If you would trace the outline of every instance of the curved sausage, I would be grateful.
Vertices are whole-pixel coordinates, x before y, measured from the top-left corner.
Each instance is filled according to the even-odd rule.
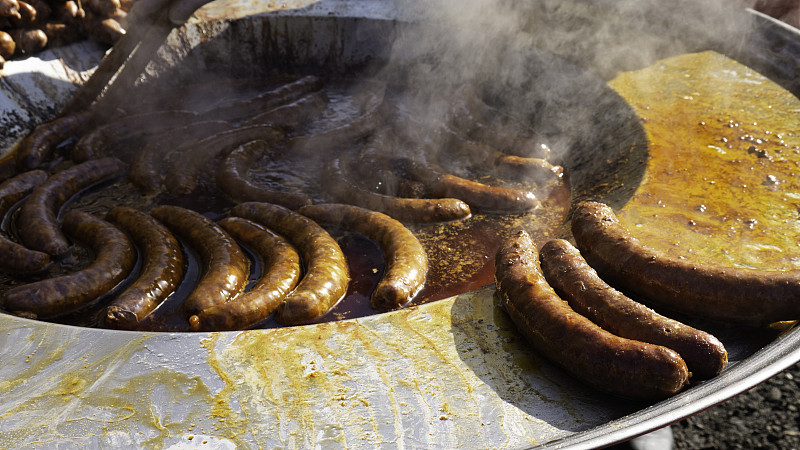
[[[609,333],[574,311],[560,298],[546,282],[540,268],[537,248],[526,231],[518,231],[501,245],[495,259],[495,279],[501,305],[534,348],[548,359],[561,366],[577,378],[598,389],[613,394],[641,400],[663,399],[677,393],[688,383],[689,373],[685,363],[676,352],[664,347],[623,338]]]
[[[198,179],[203,167],[212,160],[225,154],[238,146],[254,140],[264,140],[268,142],[275,142],[281,139],[284,135],[282,131],[271,126],[261,125],[241,127],[219,133],[197,141],[182,145],[176,150],[176,155],[169,167],[165,181],[168,190],[175,194],[188,194],[194,191],[197,185]]]
[[[93,114],[89,111],[83,111],[74,114],[61,117],[37,125],[22,141],[16,153],[16,165],[18,171],[25,171],[37,168],[45,161],[50,158],[55,148],[69,138],[78,136],[87,126],[87,122]]]
[[[169,231],[151,215],[126,206],[116,206],[108,212],[106,219],[130,235],[139,251],[142,262],[142,269],[136,280],[114,299],[106,309],[105,323],[115,328],[134,329],[141,320],[151,312],[176,290],[183,278],[185,271],[184,257],[179,243]]]
[[[694,378],[706,379],[717,375],[727,364],[727,352],[724,346],[715,336],[659,314],[643,305],[627,297],[604,282],[582,257],[577,249],[565,240],[555,239],[546,243],[540,250],[541,266],[547,280],[561,298],[567,301],[574,310],[615,335],[663,346],[677,351],[685,361]]]
[[[173,232],[187,241],[189,245],[199,253],[203,268],[201,278],[197,285],[184,301],[184,310],[190,315],[196,314],[207,308],[227,302],[245,289],[249,275],[249,260],[232,237],[213,221],[194,211],[180,207],[169,205],[160,205],[152,210],[151,214]]]
[[[228,122],[220,121],[202,121],[192,123],[176,129],[165,132],[149,141],[137,154],[132,161],[129,173],[130,181],[146,193],[154,193],[160,188],[162,180],[162,171],[161,164],[167,153],[184,142],[198,140],[233,128]]]
[[[294,210],[300,207],[311,203],[311,198],[304,193],[273,190],[249,180],[249,170],[263,153],[270,147],[267,142],[258,140],[246,143],[231,151],[221,165],[217,175],[217,186],[230,197],[236,201],[252,201],[274,203]]]
[[[408,303],[421,289],[426,279],[428,268],[428,262],[426,252],[414,234],[401,223],[384,214],[350,205],[338,204],[317,204],[302,207],[298,212],[312,219],[318,223],[340,226],[361,233],[377,243],[384,255],[385,271],[370,298],[371,308],[381,311],[391,310]]]
[[[334,159],[326,166],[323,183],[329,194],[338,201],[352,204],[368,209],[384,213],[398,220],[406,222],[443,222],[468,218],[472,214],[469,205],[461,200],[452,198],[427,199],[398,197],[381,194],[364,189],[353,182],[347,171],[343,168],[344,164],[340,159]]]
[[[82,162],[103,157],[106,153],[106,149],[123,140],[141,137],[148,134],[160,133],[196,120],[197,115],[191,111],[168,110],[135,114],[123,117],[95,128],[83,135],[73,148],[70,157],[74,162]],[[111,152],[118,156],[120,152],[115,149]]]
[[[276,320],[280,323],[290,325],[307,323],[323,315],[342,299],[346,293],[349,281],[347,263],[339,245],[326,231],[313,221],[304,216],[283,207],[266,203],[247,202],[237,205],[231,211],[231,215],[249,219],[266,227],[285,237],[296,247],[303,258],[307,267],[306,273],[296,288],[284,300],[277,312]]]
[[[95,254],[95,258],[89,266],[71,274],[43,280],[11,288],[0,296],[0,302],[5,310],[13,313],[36,318],[48,318],[71,312],[89,303],[112,290],[124,280],[132,271],[136,261],[136,252],[133,245],[124,233],[111,224],[82,211],[72,210],[64,215],[63,225],[66,232],[78,240],[87,243]]]
[[[644,301],[672,310],[709,319],[760,326],[779,321],[800,319],[800,274],[796,271],[771,271],[723,267],[670,257],[645,246],[620,224],[611,208],[599,202],[584,202],[574,210],[571,227],[577,246],[588,263],[611,284],[642,297]]]
[[[189,319],[191,329],[195,331],[201,330],[216,331],[245,329],[269,317],[278,307],[287,294],[297,285],[302,274],[300,256],[288,241],[265,228],[249,220],[237,217],[229,217],[219,221],[220,225],[234,237],[254,252],[261,261],[262,273],[254,286],[230,302],[205,309]]]
[[[13,241],[6,236],[0,235],[0,269],[11,272],[20,272],[27,273],[39,271],[48,265],[50,261],[49,255],[39,251],[29,249]],[[45,182],[48,176],[46,172],[39,170],[32,170],[18,175],[3,182],[0,186],[0,218],[5,217],[10,208],[31,192],[36,187]]]
[[[53,175],[44,183],[36,188],[22,204],[17,219],[18,227],[18,233],[22,241],[27,247],[47,253],[52,256],[57,256],[64,253],[69,249],[70,243],[60,230],[57,218],[60,209],[66,201],[83,189],[109,178],[120,175],[125,170],[125,164],[116,158],[109,157],[90,161],[70,167]]]
[[[319,114],[325,109],[329,102],[328,96],[324,92],[320,91],[305,96],[289,104],[283,105],[257,115],[247,120],[242,124],[243,126],[258,125],[269,125],[289,131],[303,124]]]

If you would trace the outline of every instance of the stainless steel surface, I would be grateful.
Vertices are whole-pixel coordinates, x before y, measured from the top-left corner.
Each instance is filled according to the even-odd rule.
[[[605,396],[585,387],[531,352],[495,301],[492,285],[469,293],[407,310],[341,322],[282,329],[196,334],[142,333],[76,328],[0,315],[0,389],[0,441],[11,447],[156,447],[169,448],[300,447],[524,448],[532,446],[590,448],[617,442],[665,425],[736,395],[800,360],[800,331],[795,328],[781,336],[729,334],[723,338],[733,361],[723,374],[658,404],[636,404]],[[413,62],[415,53],[392,40],[413,41],[416,22],[445,22],[444,18],[423,16],[426,9],[413,2],[343,1],[259,3],[219,0],[201,9],[190,23],[174,32],[146,71],[147,78],[180,71],[186,65],[199,70],[214,70],[234,42],[242,43],[231,71],[275,61],[305,70],[321,62],[347,69],[368,67],[389,48]],[[6,65],[6,77],[0,79],[0,146],[7,150],[36,123],[53,115],[98,63],[103,51],[85,43]],[[792,31],[775,32],[775,24],[760,16],[744,13],[737,19],[752,26],[752,34],[725,41],[718,35],[699,41],[750,63],[797,93],[791,83],[799,62],[790,55],[798,36]],[[588,174],[577,194],[604,195],[623,204],[628,191],[598,189],[605,176],[620,176],[586,155],[573,158],[571,169]],[[516,48],[506,49],[498,58],[547,46],[544,16],[535,15]],[[588,77],[560,59],[554,63],[566,74],[591,86],[585,91],[606,100],[619,100],[604,90],[600,78]],[[779,51],[762,55],[761,28],[786,40],[784,60]],[[564,47],[545,49],[567,59],[581,61],[581,49]],[[627,59],[630,68],[647,65],[661,56],[656,52]],[[635,123],[623,127],[622,138],[637,144],[640,131]],[[612,69],[600,57],[592,69],[609,79]],[[617,116],[603,119],[626,124],[629,111],[622,107]],[[580,137],[569,135],[562,148],[582,142]],[[592,140],[602,148],[612,144],[593,134]],[[584,2],[575,2],[578,12],[592,10]],[[683,41],[665,51],[681,52]],[[633,171],[625,180],[635,180],[642,172]],[[557,119],[548,134],[558,135]],[[550,10],[551,17],[565,14],[563,10]],[[625,30],[635,35],[635,23]]]

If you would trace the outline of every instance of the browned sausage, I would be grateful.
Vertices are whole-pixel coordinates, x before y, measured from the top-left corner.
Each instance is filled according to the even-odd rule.
[[[215,134],[199,141],[194,141],[181,146],[176,150],[176,154],[171,163],[166,176],[165,183],[169,192],[176,194],[189,194],[196,189],[199,177],[203,167],[211,161],[224,156],[233,149],[245,143],[255,140],[263,140],[270,143],[280,140],[284,135],[282,131],[274,127],[263,125],[255,125],[256,126],[241,127]]]
[[[670,257],[646,247],[620,224],[611,208],[599,202],[584,202],[574,210],[571,227],[577,246],[588,263],[605,279],[622,290],[641,296],[643,301],[668,309],[704,318],[759,326],[778,321],[800,319],[800,274],[796,271],[772,271],[723,267]]]
[[[12,37],[8,33],[4,31],[0,31],[0,57],[7,59],[11,58],[15,54],[16,48],[16,44]]]
[[[249,220],[237,217],[229,217],[218,221],[220,225],[245,246],[252,250],[261,261],[262,273],[253,287],[230,302],[205,309],[189,320],[192,330],[218,331],[245,329],[269,317],[278,307],[284,298],[297,284],[302,274],[300,256],[288,241],[265,228]]]
[[[251,98],[231,102],[217,106],[202,114],[203,118],[232,121],[251,117],[255,114],[260,114],[296,101],[308,94],[320,90],[323,85],[322,79],[315,76],[306,76]],[[255,124],[263,124],[267,122],[256,122]]]
[[[492,186],[443,172],[434,166],[403,157],[400,161],[408,174],[413,178],[423,182],[433,196],[448,197],[461,199],[473,208],[489,212],[524,212],[540,207],[540,202],[532,191]]]
[[[86,126],[91,114],[88,110],[65,116],[37,125],[21,143],[16,155],[17,170],[24,171],[37,168],[52,155],[53,151],[59,144],[72,137],[78,136]]]
[[[546,243],[540,250],[541,266],[547,280],[561,298],[567,301],[576,312],[586,317],[604,329],[618,336],[664,346],[678,352],[686,363],[694,378],[706,379],[716,375],[727,365],[727,352],[724,346],[715,336],[659,314],[643,305],[627,297],[604,282],[581,256],[578,250],[565,240],[555,239]]]
[[[16,43],[16,49],[19,54],[31,54],[39,52],[47,46],[47,37],[43,30],[36,29],[16,29],[8,31]]]
[[[194,112],[175,110],[166,110],[136,114],[123,117],[99,126],[86,133],[74,146],[70,156],[73,161],[80,162],[103,157],[106,153],[106,149],[113,148],[112,152],[120,157],[120,149],[113,146],[124,139],[132,139],[169,130],[196,120],[197,116]]]
[[[495,259],[495,279],[501,305],[534,348],[548,359],[561,366],[577,378],[598,389],[613,394],[641,400],[662,399],[675,394],[688,384],[689,373],[685,363],[676,352],[664,347],[619,337],[604,330],[570,308],[546,282],[540,268],[537,248],[526,231],[518,231],[501,245]]]
[[[219,188],[235,201],[254,201],[278,204],[293,210],[311,203],[311,198],[304,193],[273,190],[249,180],[249,170],[263,153],[268,151],[269,145],[266,141],[257,140],[246,143],[236,148],[225,158],[217,174],[217,184]]]
[[[213,221],[194,211],[180,207],[168,205],[161,205],[153,209],[151,214],[173,232],[187,241],[189,245],[199,253],[203,268],[201,278],[197,285],[184,301],[184,310],[190,315],[196,314],[207,308],[229,301],[245,289],[249,275],[249,260],[232,237]]]
[[[461,200],[453,198],[426,199],[397,197],[369,191],[354,183],[344,165],[340,159],[334,159],[326,166],[323,184],[328,193],[338,201],[352,204],[365,208],[384,213],[398,220],[406,222],[440,222],[464,219],[471,215],[470,206]]]
[[[179,243],[167,229],[151,215],[126,206],[115,206],[107,215],[106,219],[130,235],[139,251],[142,267],[137,279],[114,299],[106,309],[105,323],[115,328],[128,329],[135,329],[138,323],[175,291],[182,280],[185,272],[185,265],[182,251]]]
[[[307,266],[306,273],[298,285],[284,300],[277,312],[277,321],[282,324],[291,325],[307,323],[323,315],[342,299],[346,293],[349,281],[348,269],[345,258],[338,244],[326,231],[313,221],[299,214],[281,206],[264,203],[247,202],[237,205],[231,211],[231,215],[247,218],[268,228],[283,236],[298,249]]]
[[[249,119],[242,124],[243,126],[258,125],[269,125],[290,131],[308,121],[322,112],[328,104],[329,101],[327,95],[321,91],[317,91],[291,103],[283,105],[259,114]]]
[[[0,302],[6,311],[31,317],[46,318],[70,312],[84,306],[115,288],[131,273],[136,261],[136,253],[133,245],[125,234],[114,226],[87,213],[72,209],[64,215],[63,225],[66,232],[80,241],[87,243],[95,254],[95,258],[89,266],[71,274],[43,280],[11,288],[0,297]]]
[[[384,274],[370,297],[371,308],[381,311],[391,310],[408,303],[419,291],[427,278],[428,264],[426,252],[414,234],[401,223],[384,214],[350,205],[338,204],[316,204],[302,207],[298,212],[320,223],[344,227],[365,235],[376,243],[382,249],[385,265]]]
[[[147,193],[154,193],[160,188],[162,180],[162,171],[161,164],[167,154],[181,143],[202,139],[211,135],[229,130],[233,127],[227,122],[221,121],[199,121],[165,132],[153,138],[139,151],[132,161],[129,176],[132,183]]]
[[[64,253],[69,249],[70,243],[60,230],[57,218],[60,209],[66,201],[83,189],[109,178],[120,175],[125,170],[125,164],[115,158],[108,157],[79,164],[57,173],[52,176],[44,183],[36,188],[22,204],[17,218],[18,228],[18,233],[22,241],[27,247],[47,253],[52,256],[57,256]]]
[[[6,236],[0,235],[0,268],[5,271],[18,272],[37,272],[49,264],[50,259],[48,254],[38,251],[29,249],[13,241]],[[0,219],[7,214],[11,207],[31,192],[35,187],[44,183],[48,176],[46,172],[39,170],[35,170],[20,174],[3,182],[0,186]]]

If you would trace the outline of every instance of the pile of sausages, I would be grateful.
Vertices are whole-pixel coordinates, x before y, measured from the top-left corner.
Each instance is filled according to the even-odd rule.
[[[125,18],[135,0],[0,0],[0,70],[5,62],[16,56],[34,54],[48,47],[54,47],[89,38],[112,46],[124,32]]]
[[[681,391],[692,379],[707,379],[719,373],[727,364],[727,353],[722,343],[712,335],[663,316],[626,296],[621,291],[632,294],[654,306],[693,317],[753,326],[764,326],[777,321],[794,320],[800,318],[800,279],[796,273],[727,268],[700,264],[666,256],[643,245],[620,224],[611,208],[599,202],[583,202],[573,212],[571,228],[577,248],[565,240],[550,240],[539,250],[526,232],[520,231],[501,246],[496,257],[495,278],[502,305],[533,346],[544,355],[587,383],[606,392],[631,398],[646,400],[665,398]],[[611,282],[620,292],[603,280]]]
[[[0,294],[0,308],[12,314],[46,320],[102,304],[101,326],[135,330],[186,282],[187,254],[197,255],[201,275],[181,301],[181,310],[191,330],[236,330],[251,327],[271,317],[284,326],[309,323],[326,314],[346,295],[350,276],[343,251],[326,229],[344,229],[359,233],[374,241],[384,254],[384,271],[370,298],[370,307],[382,312],[407,305],[420,291],[427,279],[428,261],[424,248],[403,222],[436,222],[467,219],[475,209],[491,212],[525,212],[540,207],[534,192],[538,183],[561,182],[561,168],[546,161],[547,147],[538,143],[525,145],[526,131],[505,134],[504,152],[488,145],[502,133],[486,134],[486,127],[522,128],[509,118],[491,114],[491,107],[465,95],[452,102],[451,114],[435,127],[407,123],[409,118],[387,101],[387,86],[377,81],[361,80],[347,97],[354,114],[332,126],[312,127],[331,103],[322,78],[316,76],[282,78],[244,99],[222,99],[205,108],[187,109],[172,107],[164,97],[158,107],[126,111],[123,118],[101,122],[107,115],[87,110],[40,124],[19,144],[11,159],[16,175],[0,184],[4,216],[12,212],[13,231],[0,237],[4,255],[0,269],[20,281]],[[69,205],[89,190],[110,184],[128,186],[156,200],[149,208],[122,204],[91,214]],[[260,164],[286,161],[304,181],[301,186],[271,187],[250,175]],[[185,206],[159,203],[158,199],[194,198],[210,192],[225,196],[230,206],[216,212],[227,217],[215,221]],[[522,181],[513,187],[489,184],[445,172],[448,157],[462,165],[452,171],[478,167],[499,177],[515,177]],[[94,256],[86,267],[44,279],[43,271],[61,263],[76,243],[89,248]],[[248,283],[253,262],[254,254],[261,270],[255,282]],[[505,121],[495,125],[479,116]]]

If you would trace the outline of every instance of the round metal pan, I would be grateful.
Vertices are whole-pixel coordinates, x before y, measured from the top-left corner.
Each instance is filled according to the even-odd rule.
[[[722,374],[657,404],[641,404],[607,396],[585,387],[532,352],[496,304],[493,285],[448,299],[391,313],[338,322],[279,329],[216,333],[141,333],[70,327],[0,315],[0,388],[0,440],[14,447],[190,447],[366,447],[595,448],[619,442],[669,424],[741,393],[800,360],[800,331],[721,334],[732,362]],[[431,62],[435,46],[419,46],[420,37],[459,43],[447,57],[459,59],[477,50],[493,55],[494,67],[514,68],[498,79],[496,94],[510,103],[522,93],[514,88],[517,72],[536,79],[552,72],[569,82],[558,86],[532,84],[519,111],[552,140],[554,149],[590,149],[558,152],[569,173],[577,174],[573,198],[600,198],[623,205],[643,175],[647,146],[640,123],[630,107],[603,82],[617,71],[644,66],[664,56],[689,50],[715,49],[771,77],[797,96],[798,34],[752,11],[733,16],[747,31],[727,40],[711,29],[654,28],[631,18],[658,7],[643,4],[640,10],[613,11],[615,3],[540,2],[528,10],[530,20],[511,36],[502,34],[506,46],[492,50],[469,23],[452,23],[413,2],[286,2],[274,13],[266,4],[220,0],[199,11],[196,19],[172,34],[142,78],[186,80],[194,71],[245,76],[270,70],[369,75],[415,80],[413,68]],[[102,55],[100,49],[85,43],[8,65],[8,76],[0,80],[0,119],[6,149],[37,122],[52,116]],[[613,64],[601,57],[589,57],[587,45],[555,45],[543,37],[574,25],[575,17],[595,16],[589,25],[620,24],[621,35],[591,44],[610,49],[646,29],[671,44]],[[33,84],[48,95],[23,95]],[[535,101],[542,96],[559,101]]]

